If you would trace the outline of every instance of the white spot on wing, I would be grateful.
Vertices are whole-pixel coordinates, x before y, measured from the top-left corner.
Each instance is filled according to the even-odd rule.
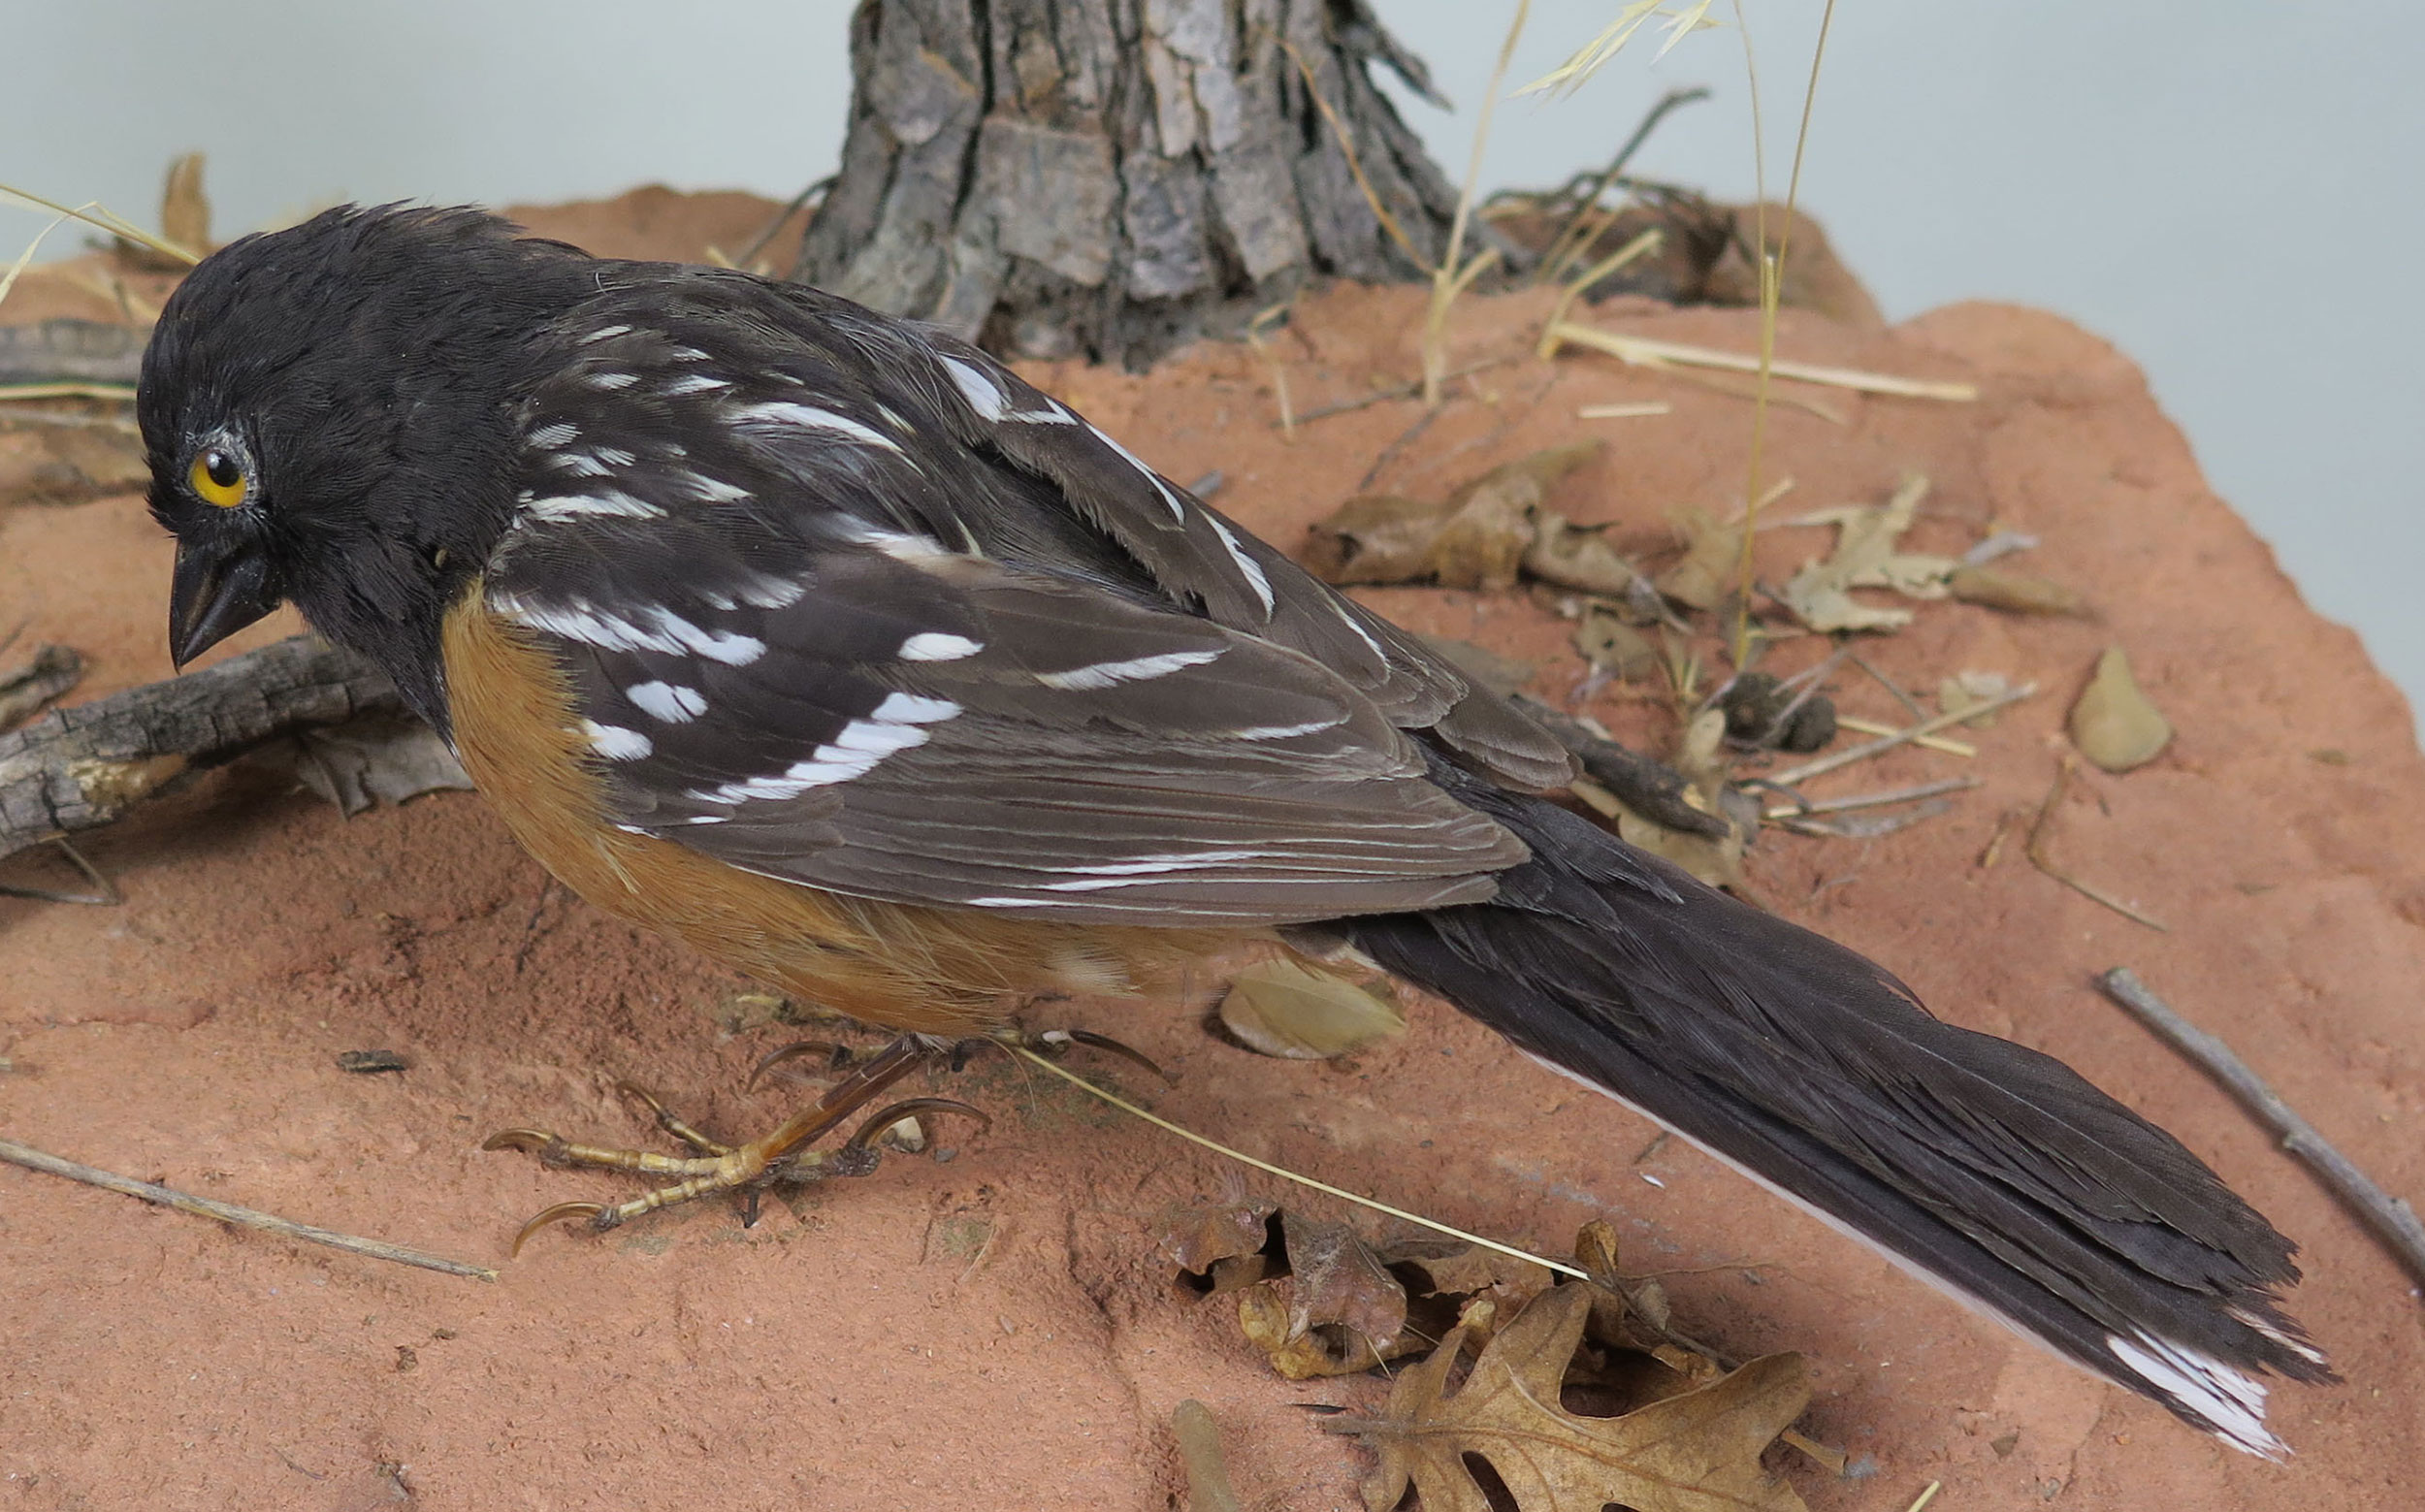
[[[603,724],[585,719],[579,727],[599,755],[613,760],[626,761],[645,758],[654,752],[653,742],[646,734],[626,727]]]
[[[598,341],[610,339],[630,333],[632,328],[627,324],[611,324],[599,328],[580,338],[579,344],[591,344]]]
[[[896,442],[861,422],[818,406],[785,402],[767,402],[744,406],[734,411],[734,418],[743,421],[784,425],[824,432],[896,452],[901,449]]]
[[[663,387],[663,393],[669,397],[678,397],[723,389],[731,386],[728,380],[702,373],[692,373],[674,380]]]
[[[1342,714],[1327,719],[1295,724],[1257,726],[1236,729],[1229,732],[1229,738],[1251,741],[1276,740],[1305,735],[1335,727],[1344,723],[1347,715]]]
[[[491,593],[489,604],[498,613],[522,625],[601,649],[624,651],[649,650],[671,654],[689,651],[730,665],[748,665],[765,655],[764,642],[730,631],[709,631],[663,608],[645,607],[621,614],[600,610],[585,602],[548,603],[529,600],[510,593]]]
[[[1061,671],[1035,674],[1038,683],[1062,691],[1095,691],[1122,683],[1158,678],[1193,665],[1210,662],[1223,654],[1225,646],[1201,650],[1177,652],[1114,662],[1099,663]]]
[[[547,523],[559,523],[582,518],[602,517],[645,520],[663,518],[664,511],[621,490],[601,489],[592,494],[534,499],[523,507],[530,520]]]
[[[930,737],[926,725],[949,720],[961,713],[961,706],[949,700],[894,692],[864,718],[852,721],[830,743],[820,746],[807,760],[792,765],[779,775],[752,779],[692,793],[694,797],[724,804],[752,799],[780,800],[795,797],[809,789],[860,777],[889,755],[924,744]]]
[[[1206,518],[1220,539],[1239,570],[1260,601],[1267,617],[1276,609],[1275,595],[1267,575],[1261,566],[1246,553],[1238,537],[1220,519],[1208,513]]]
[[[696,689],[660,681],[653,681],[630,686],[625,690],[626,695],[636,707],[660,721],[670,724],[687,723],[705,712],[708,703]]]
[[[695,501],[706,503],[731,502],[751,498],[749,491],[703,473],[685,471],[675,475],[674,484]]]
[[[620,371],[603,371],[589,374],[585,380],[592,387],[606,391],[616,391],[630,387],[638,381],[634,373]]]
[[[966,401],[981,418],[989,422],[1001,422],[1007,410],[1007,399],[1002,390],[978,369],[959,358],[944,357],[942,363]]]
[[[531,432],[528,438],[533,446],[542,449],[553,449],[567,443],[578,435],[578,427],[568,422],[555,422],[537,428]]]
[[[1086,429],[1134,467],[1151,483],[1176,520],[1183,523],[1187,517],[1184,505],[1150,468],[1120,443],[1100,429],[1088,424]]]
[[[937,661],[960,659],[974,655],[985,649],[983,643],[955,634],[929,630],[913,635],[903,642],[897,654],[901,659],[917,661]]]

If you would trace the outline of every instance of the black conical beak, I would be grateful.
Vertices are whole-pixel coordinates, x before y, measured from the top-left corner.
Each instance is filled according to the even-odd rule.
[[[170,647],[175,663],[180,668],[220,641],[267,616],[280,605],[283,597],[269,563],[258,552],[242,548],[215,551],[180,541],[173,580],[169,630]]]

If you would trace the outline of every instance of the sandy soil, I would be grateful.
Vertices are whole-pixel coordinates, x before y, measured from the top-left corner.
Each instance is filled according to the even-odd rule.
[[[1944,818],[1870,844],[1769,836],[1749,865],[1761,899],[1890,963],[1945,1016],[2058,1053],[2188,1142],[2307,1247],[2301,1313],[2350,1384],[2276,1394],[2288,1465],[2242,1458],[2034,1351],[1673,1142],[1637,1166],[1650,1127],[1542,1071],[1439,1004],[1418,1004],[1404,1040],[1342,1064],[1263,1060],[1209,1037],[1193,1005],[1076,1004],[1062,1018],[1117,1033],[1180,1073],[1160,1110],[1259,1154],[1507,1239],[1560,1252],[1586,1219],[1614,1222],[1637,1270],[1666,1270],[1680,1322],[1733,1352],[1807,1351],[1819,1390],[1804,1430],[1853,1451],[1867,1479],[1790,1468],[1814,1508],[1898,1508],[1938,1478],[1945,1507],[2386,1508],[2413,1506],[2425,1337],[2408,1278],[2214,1087],[2089,989],[2094,971],[2126,963],[2243,1053],[2395,1191],[2425,1192],[2425,1051],[2414,1002],[2425,960],[2425,773],[2404,705],[2345,630],[2316,619],[2200,472],[2127,358],[2051,314],[1969,304],[1873,335],[1790,318],[1785,355],[1981,383],[1970,406],[1827,395],[1848,423],[1779,409],[1770,441],[1795,508],[1881,499],[1907,468],[1937,480],[1915,548],[1958,552],[1995,524],[2044,535],[2028,566],[2089,590],[2098,621],[2024,621],[1950,603],[1867,649],[1909,688],[1971,667],[2036,679],[2049,691],[1977,735],[1978,760],[1910,752],[1817,785],[1843,793],[1969,769],[1986,782]],[[600,1506],[1168,1508],[1182,1499],[1168,1414],[1190,1396],[1213,1408],[1242,1492],[1259,1509],[1354,1506],[1360,1451],[1317,1432],[1292,1402],[1378,1403],[1382,1382],[1283,1383],[1241,1338],[1226,1308],[1185,1295],[1151,1242],[1157,1208],[1241,1180],[1215,1159],[995,1067],[945,1086],[995,1111],[990,1134],[769,1206],[756,1230],[704,1204],[605,1239],[550,1231],[487,1286],[270,1240],[14,1169],[0,1169],[0,1505],[33,1507],[562,1508]],[[745,1068],[785,1037],[733,976],[554,893],[473,795],[437,795],[352,820],[242,764],[196,783],[88,847],[128,895],[120,909],[0,902],[0,1132],[41,1147],[211,1196],[502,1265],[507,1239],[540,1206],[622,1188],[476,1146],[507,1124],[646,1143],[613,1078],[641,1078],[715,1131],[753,1134],[793,1106],[798,1089],[740,1090]],[[1033,373],[1175,478],[1223,472],[1222,507],[1284,544],[1378,466],[1379,487],[1434,491],[1527,449],[1595,434],[1611,445],[1552,500],[1651,548],[1670,506],[1740,498],[1749,404],[1601,358],[1514,359],[1476,375],[1430,425],[1397,401],[1278,432],[1270,363],[1225,346],[1187,353],[1146,378],[1067,367]],[[160,628],[170,551],[136,498],[56,508],[0,500],[0,621],[93,657],[86,697],[168,675]],[[2152,767],[2079,785],[2054,841],[2063,861],[2171,925],[2157,934],[2058,885],[1989,836],[2047,791],[2066,703],[2105,644],[2121,643],[2181,734]],[[1421,292],[1343,288],[1310,300],[1272,350],[1302,411],[1410,376]],[[1554,614],[1529,598],[1400,589],[1372,595],[1389,613],[1536,661],[1536,692],[1564,702],[1582,671]],[[767,207],[655,193],[532,218],[606,250],[689,254],[744,241]],[[1461,361],[1527,352],[1542,303],[1522,297],[1460,306]],[[1750,316],[1637,307],[1602,314],[1621,329],[1750,350]],[[1762,536],[1763,575],[1779,580],[1827,537],[1789,528]],[[1664,715],[1620,693],[1596,707],[1619,730],[1661,739]],[[9,318],[85,308],[56,280],[30,279]],[[375,1046],[409,1056],[404,1075],[346,1076],[336,1054]],[[1579,404],[1669,400],[1663,418],[1579,421]],[[1894,718],[1875,685],[1838,680],[1847,710]]]

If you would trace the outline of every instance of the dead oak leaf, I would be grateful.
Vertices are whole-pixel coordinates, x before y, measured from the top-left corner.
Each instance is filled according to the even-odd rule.
[[[1398,1505],[1411,1481],[1428,1512],[1489,1512],[1490,1500],[1464,1462],[1469,1454],[1486,1460],[1523,1512],[1597,1512],[1612,1501],[1642,1512],[1805,1512],[1793,1488],[1762,1467],[1761,1453],[1802,1412],[1810,1393],[1799,1355],[1759,1358],[1712,1383],[1608,1420],[1578,1416],[1560,1406],[1560,1391],[1591,1307],[1591,1288],[1563,1285],[1539,1297],[1492,1339],[1453,1396],[1446,1379],[1469,1335],[1462,1325],[1424,1363],[1401,1372],[1380,1418],[1332,1421],[1327,1428],[1360,1437],[1377,1452],[1381,1464],[1360,1488],[1366,1506],[1375,1512]]]
[[[1345,1224],[1326,1222],[1283,1208],[1279,1219],[1290,1274],[1250,1286],[1238,1294],[1241,1330],[1284,1377],[1297,1380],[1361,1371],[1421,1346],[1406,1334],[1407,1297],[1404,1284],[1387,1270],[1379,1256]]]
[[[1834,525],[1839,531],[1835,547],[1827,560],[1806,562],[1779,595],[1809,629],[1823,632],[1897,629],[1915,617],[1909,608],[1869,606],[1850,596],[1853,588],[1885,588],[1914,599],[1945,598],[1948,581],[1960,564],[1952,558],[1899,552],[1897,548],[1929,486],[1926,478],[1916,474],[1907,478],[1885,506],[1850,506],[1814,512],[1795,520],[1796,525]]]

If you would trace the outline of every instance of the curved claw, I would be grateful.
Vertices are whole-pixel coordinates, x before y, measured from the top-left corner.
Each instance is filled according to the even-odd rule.
[[[903,1118],[922,1112],[952,1111],[969,1116],[977,1121],[979,1134],[990,1128],[990,1117],[981,1110],[958,1100],[939,1097],[920,1097],[893,1103],[870,1115],[850,1138],[837,1153],[865,1151],[881,1133]]]
[[[485,1151],[510,1149],[540,1154],[548,1146],[561,1142],[559,1137],[549,1132],[527,1128],[510,1128],[492,1135],[479,1147]]]
[[[627,1078],[618,1078],[613,1084],[613,1089],[618,1095],[634,1100],[644,1105],[661,1122],[669,1116],[663,1103],[648,1089]]]
[[[844,1047],[834,1042],[814,1040],[801,1040],[780,1047],[761,1058],[753,1068],[744,1085],[744,1091],[754,1090],[758,1081],[762,1075],[781,1063],[812,1053],[823,1053],[828,1056],[837,1056],[842,1053]]]
[[[528,1221],[517,1234],[511,1248],[511,1257],[517,1258],[525,1242],[537,1231],[558,1221],[577,1216],[595,1220],[608,1210],[603,1205],[587,1202],[565,1202],[547,1207]]]
[[[1167,1085],[1176,1085],[1176,1078],[1142,1052],[1116,1040],[1090,1030],[1070,1029],[1048,1031],[1037,1038],[1049,1045],[1081,1045],[1106,1051],[1127,1060],[1148,1072]]]

